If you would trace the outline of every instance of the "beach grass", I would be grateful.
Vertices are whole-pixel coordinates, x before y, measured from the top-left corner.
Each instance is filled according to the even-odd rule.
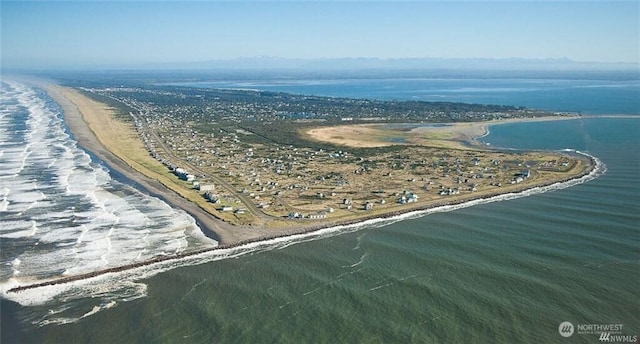
[[[62,87],[57,87],[58,91],[66,98],[78,107],[82,115],[82,118],[101,145],[133,169],[149,178],[157,181],[167,188],[171,190],[216,218],[232,224],[240,224],[237,217],[231,214],[218,211],[215,206],[208,202],[195,190],[191,189],[190,184],[179,179],[165,166],[150,155],[133,125],[133,121],[125,121],[118,117],[116,110],[103,104],[88,98],[73,89]]]

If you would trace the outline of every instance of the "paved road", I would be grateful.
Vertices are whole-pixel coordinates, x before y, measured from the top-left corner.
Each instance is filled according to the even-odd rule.
[[[150,136],[156,143],[156,150],[159,148],[161,150],[160,154],[170,161],[179,162],[178,165],[186,170],[190,173],[196,175],[205,175],[215,183],[217,187],[221,187],[241,201],[246,210],[254,216],[258,222],[257,225],[261,225],[267,221],[278,217],[273,216],[266,214],[256,207],[252,200],[245,194],[237,190],[229,183],[223,179],[215,175],[210,174],[189,162],[182,159],[174,154],[171,150],[159,136],[159,135],[148,126],[144,126],[142,130]],[[146,117],[150,115],[149,109],[140,108],[139,106],[117,98],[111,97],[113,99],[139,111],[139,114],[131,113],[135,123],[146,123],[138,117]]]

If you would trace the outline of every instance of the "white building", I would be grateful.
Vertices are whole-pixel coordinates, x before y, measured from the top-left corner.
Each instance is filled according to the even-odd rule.
[[[215,185],[213,184],[206,184],[204,185],[200,184],[199,186],[199,190],[202,191],[211,191],[215,190]]]

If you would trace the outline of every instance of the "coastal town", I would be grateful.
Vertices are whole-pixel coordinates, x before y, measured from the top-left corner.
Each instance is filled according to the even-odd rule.
[[[217,218],[235,225],[275,228],[305,225],[315,226],[419,209],[499,194],[572,178],[588,170],[589,159],[555,152],[510,152],[471,146],[462,150],[387,142],[378,147],[356,148],[315,141],[304,133],[312,128],[348,122],[361,123],[432,123],[548,116],[545,112],[512,107],[461,104],[416,102],[411,103],[340,99],[249,91],[225,90],[116,88],[85,88],[84,93],[115,108],[120,119],[131,123],[152,158],[163,165],[167,174],[195,199],[207,201],[201,207]],[[373,110],[377,111],[377,117],[370,117]]]
[[[581,343],[612,342],[640,344],[639,292],[640,243],[640,0],[594,1],[276,1],[193,0],[189,1],[0,0],[0,307],[0,344],[23,343],[183,343]]]

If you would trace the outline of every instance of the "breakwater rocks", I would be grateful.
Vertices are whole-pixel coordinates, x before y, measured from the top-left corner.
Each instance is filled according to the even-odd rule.
[[[590,160],[590,168],[586,168],[579,175],[566,178],[562,180],[556,180],[551,183],[540,183],[507,192],[495,192],[472,198],[462,198],[423,205],[402,208],[401,210],[343,221],[327,222],[313,226],[303,226],[270,235],[266,235],[193,251],[170,255],[158,256],[148,260],[71,276],[15,287],[6,292],[15,293],[31,289],[74,282],[112,273],[116,273],[170,261],[175,261],[215,251],[232,249],[249,244],[315,232],[323,229],[337,227],[347,227],[360,224],[369,221],[382,221],[399,217],[406,214],[426,211],[446,207],[450,207],[494,201],[504,196],[520,197],[533,190],[539,189],[541,193],[554,186],[570,186],[585,181],[593,179],[606,170],[605,166],[596,158],[585,153],[575,152],[587,156]]]

